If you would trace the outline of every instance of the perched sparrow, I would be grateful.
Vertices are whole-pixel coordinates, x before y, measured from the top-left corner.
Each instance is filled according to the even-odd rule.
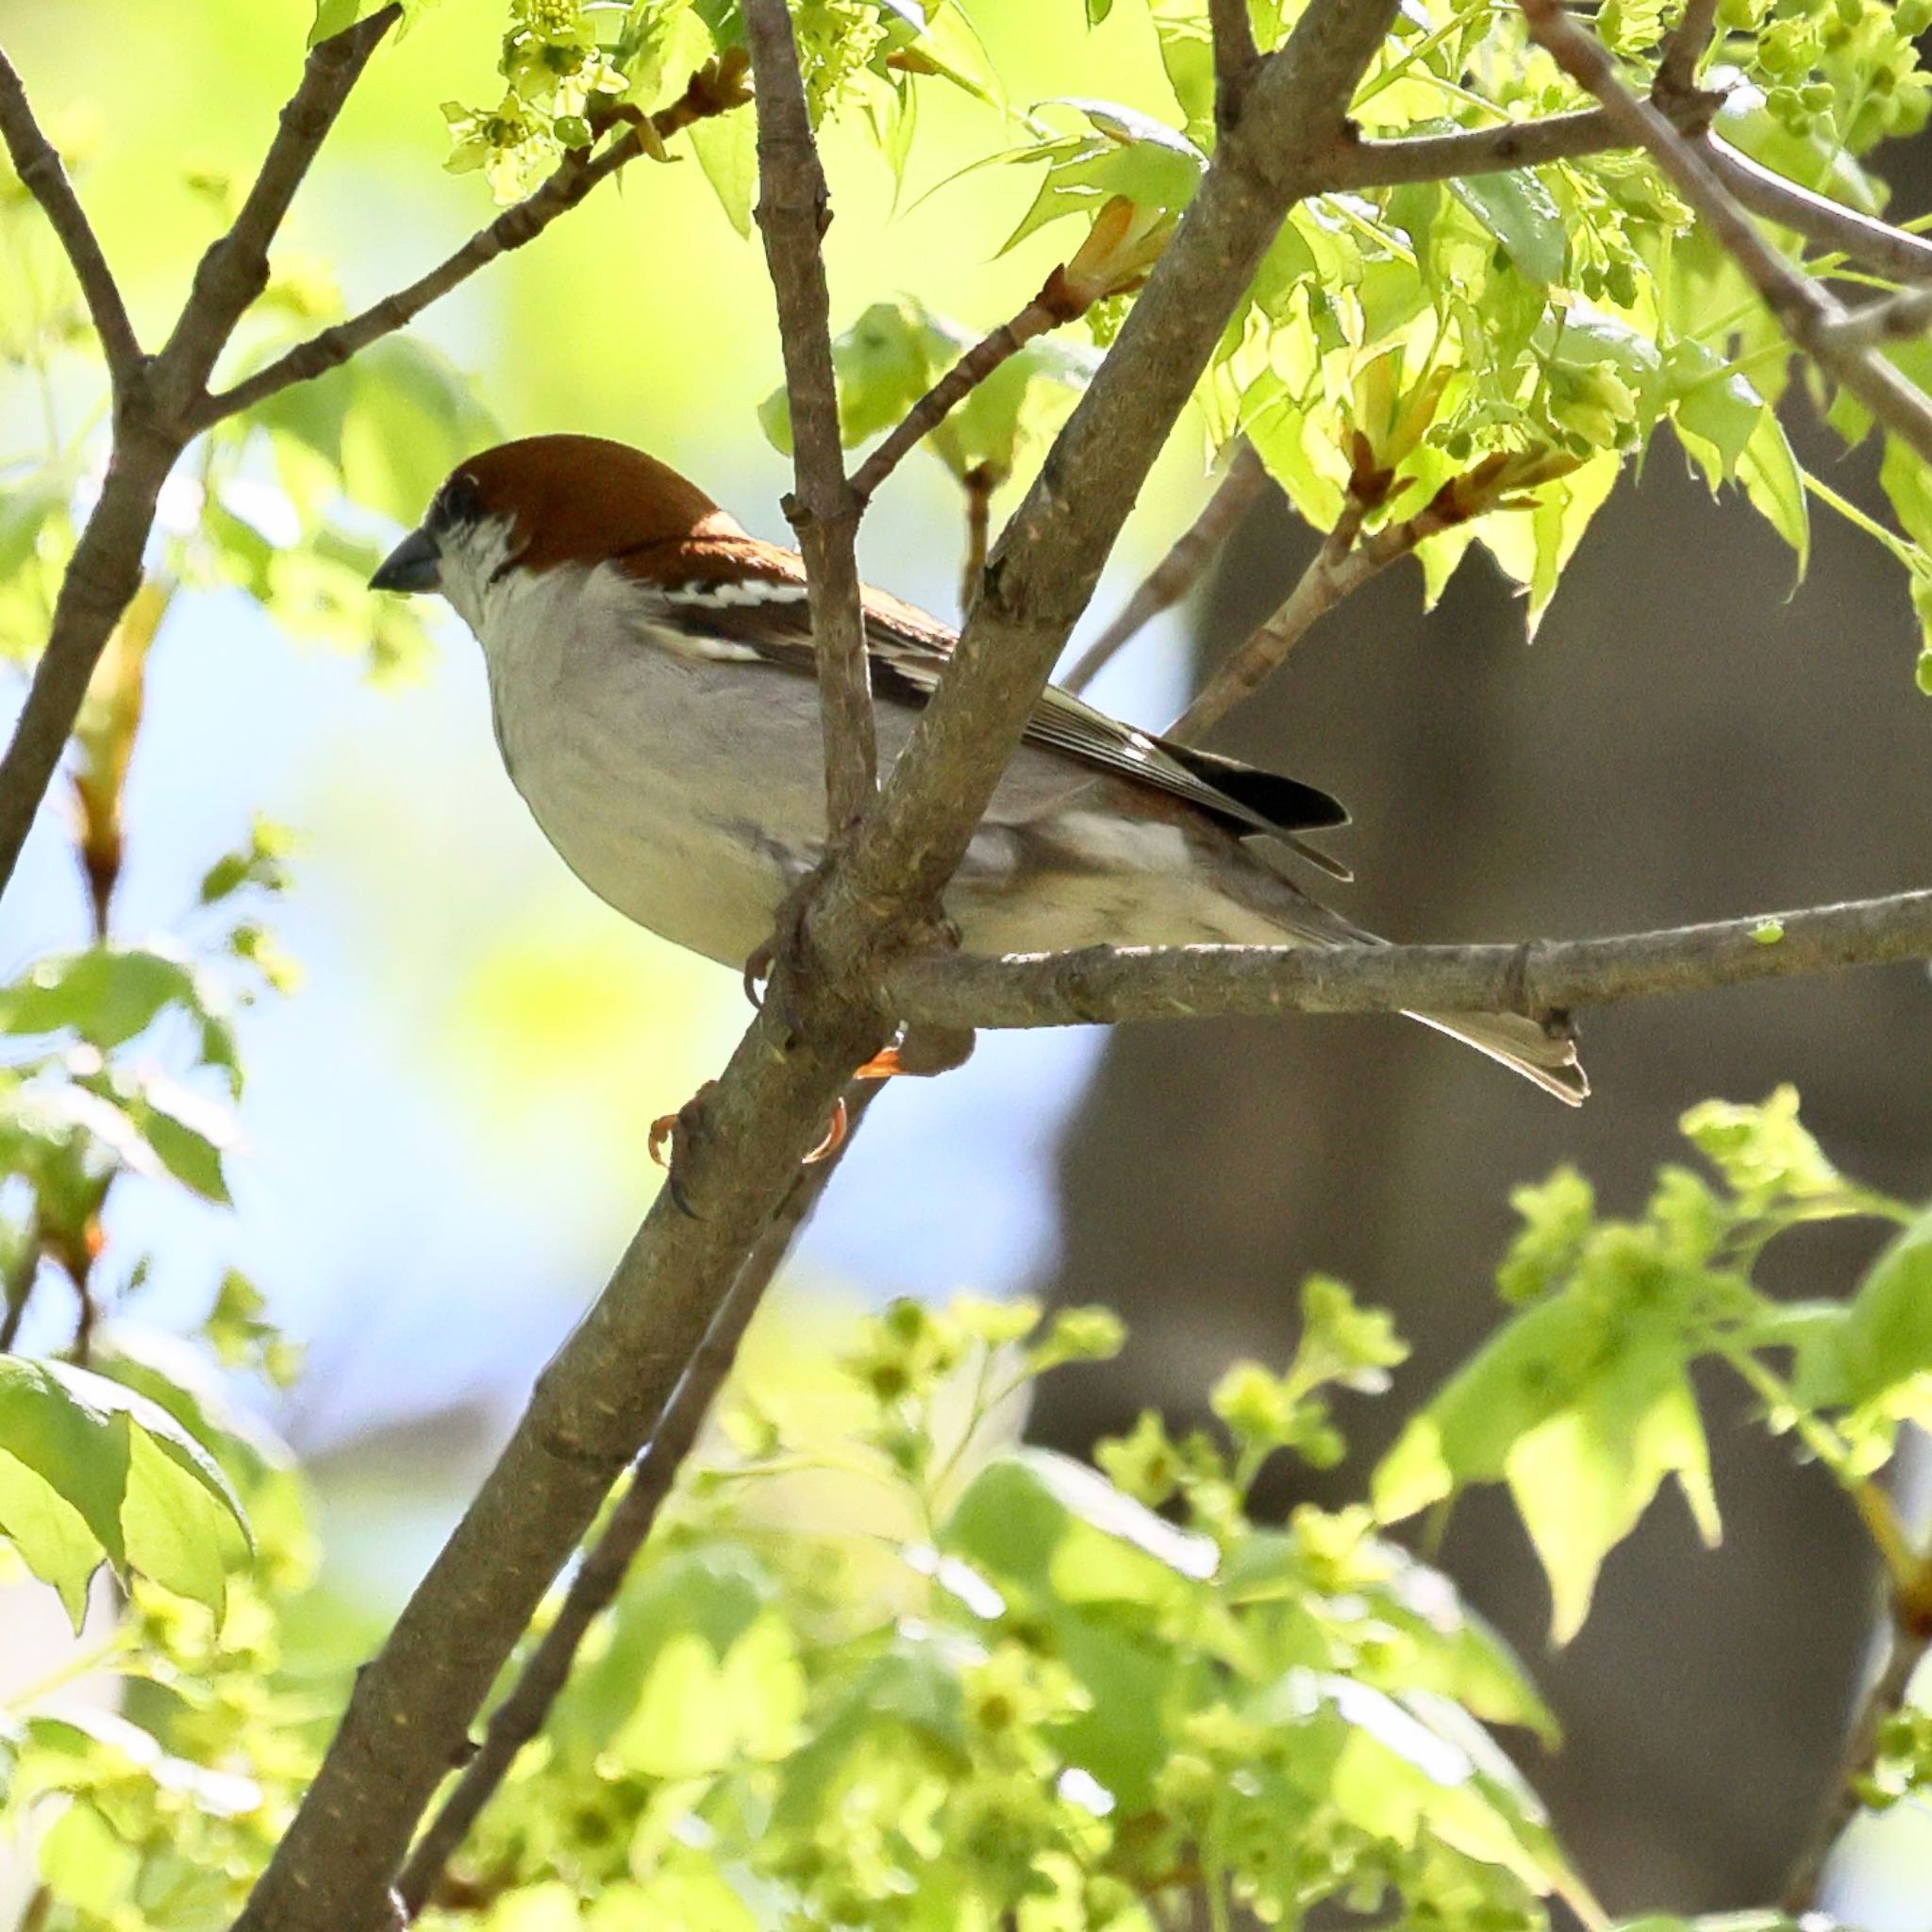
[[[654,932],[723,963],[741,965],[768,939],[782,900],[818,860],[825,834],[822,741],[805,578],[799,557],[752,537],[700,490],[651,457],[606,440],[556,434],[508,443],[462,463],[371,582],[378,591],[441,591],[473,629],[485,652],[496,735],[509,775],[558,853],[593,892]],[[965,950],[978,955],[1215,941],[1322,946],[1373,938],[1305,894],[1279,870],[1284,846],[1345,877],[1298,835],[1347,823],[1344,808],[1319,790],[1190,747],[1164,742],[1048,689],[943,899]],[[881,758],[895,758],[944,667],[956,635],[938,621],[878,591],[866,591],[865,610]],[[1520,1015],[1418,1015],[1574,1105],[1589,1091],[1571,1039]]]

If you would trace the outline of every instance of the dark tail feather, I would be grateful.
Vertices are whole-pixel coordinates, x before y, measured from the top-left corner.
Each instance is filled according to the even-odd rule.
[[[1547,1030],[1533,1020],[1518,1014],[1473,1014],[1449,1016],[1412,1012],[1408,1016],[1467,1044],[1533,1082],[1569,1106],[1579,1106],[1591,1091],[1588,1078],[1579,1062],[1574,1041],[1566,1032]]]

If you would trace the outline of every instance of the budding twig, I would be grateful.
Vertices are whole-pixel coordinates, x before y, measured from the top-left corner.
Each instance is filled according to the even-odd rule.
[[[1641,101],[1624,87],[1601,42],[1575,22],[1560,0],[1519,0],[1532,35],[1574,80],[1595,94],[1620,136],[1650,153],[1749,279],[1792,341],[1861,401],[1876,420],[1932,462],[1932,403],[1890,363],[1868,348],[1841,341],[1833,331],[1847,319],[1847,310],[1829,292],[1792,265],[1767,242],[1712,168],[1706,154],[1653,106]]]
[[[749,64],[741,50],[732,49],[695,71],[679,99],[650,116],[650,136],[635,127],[600,152],[569,154],[538,189],[476,233],[434,269],[350,319],[324,329],[226,391],[208,397],[196,411],[195,426],[200,429],[258,405],[289,387],[326,373],[410,321],[500,256],[528,244],[601,183],[691,123],[734,110],[751,99],[745,81]]]
[[[1245,438],[1238,443],[1220,482],[1192,525],[1175,541],[1102,633],[1087,647],[1061,683],[1075,693],[1084,691],[1104,667],[1152,620],[1189,593],[1268,482],[1265,465]]]
[[[1575,467],[1575,459],[1545,452],[1531,456],[1496,454],[1442,485],[1421,510],[1361,539],[1363,519],[1384,501],[1394,479],[1375,465],[1364,439],[1358,439],[1352,481],[1337,523],[1287,597],[1272,616],[1224,659],[1204,688],[1164,735],[1180,741],[1196,741],[1263,683],[1322,616],[1392,563],[1411,554],[1429,538],[1492,509],[1511,492],[1531,488]]]

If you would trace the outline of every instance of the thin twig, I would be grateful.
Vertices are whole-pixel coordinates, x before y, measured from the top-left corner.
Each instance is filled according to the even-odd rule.
[[[208,375],[242,317],[269,282],[269,251],[297,191],[382,37],[401,19],[401,5],[391,4],[310,49],[301,79],[280,115],[276,133],[229,229],[203,254],[175,330],[157,359],[154,375],[163,406],[185,414],[201,402]]]
[[[829,298],[821,243],[829,218],[828,192],[811,125],[791,19],[783,0],[745,0],[744,18],[756,92],[759,196],[757,211],[777,308],[794,456],[795,493],[786,503],[806,566],[823,726],[828,826],[836,839],[854,824],[876,791],[877,754],[856,540],[863,502],[846,477],[829,328]]]
[[[1237,445],[1224,475],[1198,516],[1135,591],[1124,608],[1085,650],[1061,683],[1071,691],[1082,692],[1105,666],[1154,618],[1189,593],[1268,482],[1266,468],[1251,444],[1243,438]]]
[[[266,276],[266,248],[290,199],[375,47],[401,11],[391,5],[311,49],[256,182],[227,236],[207,251],[167,345],[142,367],[139,397],[130,391],[116,414],[111,457],[101,491],[62,576],[48,636],[0,770],[0,894],[4,894],[30,828],[75,726],[95,666],[141,582],[141,560],[161,488],[196,425],[192,413],[208,375],[238,319]]]
[[[1376,139],[1362,138],[1351,123],[1321,165],[1321,192],[1431,182],[1574,159],[1627,145],[1600,107],[1483,128],[1460,128],[1435,134]]]
[[[1371,140],[1349,133],[1322,163],[1322,192],[1431,182],[1575,159],[1633,145],[1600,107],[1487,128],[1460,129],[1440,134]],[[1932,240],[1884,222],[1807,190],[1746,156],[1713,132],[1703,135],[1698,147],[1715,176],[1744,208],[1814,242],[1903,280],[1932,278]],[[1689,116],[1693,126],[1708,117],[1701,108]]]
[[[974,1027],[1010,1028],[1221,1015],[1261,1016],[1284,1012],[1523,1011],[1541,1018],[1562,1010],[1865,966],[1932,958],[1932,890],[1826,907],[1591,940],[1479,945],[1202,946],[1091,949],[1068,954],[984,958],[947,954],[908,958],[889,974],[887,991],[894,1010],[909,1021]]]
[[[508,1773],[524,1746],[537,1735],[562,1688],[592,1624],[612,1602],[649,1535],[722,1386],[733,1369],[743,1335],[805,1222],[811,1214],[880,1088],[876,1083],[856,1083],[846,1097],[847,1132],[832,1156],[799,1170],[786,1201],[748,1257],[632,1471],[628,1486],[574,1575],[547,1629],[525,1660],[515,1682],[487,1721],[476,1750],[410,1852],[394,1888],[405,1914],[412,1920],[432,1897],[445,1868]]]
[[[1197,741],[1271,675],[1321,617],[1391,564],[1411,554],[1427,539],[1490,510],[1511,492],[1533,487],[1575,467],[1575,458],[1547,454],[1532,458],[1497,454],[1442,485],[1421,510],[1361,540],[1362,519],[1386,496],[1392,479],[1361,458],[1337,523],[1277,610],[1218,665],[1205,687],[1163,735],[1179,741]]]
[[[1208,0],[1208,12],[1213,47],[1215,84],[1214,108],[1217,132],[1224,134],[1237,122],[1246,89],[1260,60],[1250,20],[1248,0]]]
[[[972,467],[961,479],[966,501],[967,540],[961,575],[960,603],[962,613],[969,614],[978,592],[985,567],[991,534],[991,511],[993,493],[1007,478],[1004,467],[988,461]]]
[[[1652,98],[1660,110],[1676,120],[1675,108],[1696,95],[1696,74],[1709,49],[1716,30],[1719,0],[1686,0],[1684,11],[1666,42],[1653,80]]]
[[[145,360],[118,284],[58,155],[39,125],[18,73],[0,51],[0,133],[17,175],[40,206],[73,268],[99,340],[117,401],[125,394]]]
[[[1029,341],[1084,312],[1071,306],[1063,293],[1064,280],[1058,269],[1039,294],[1010,320],[984,337],[944,373],[865,459],[852,477],[851,490],[861,508],[904,458],[925,436],[933,432],[965,397]]]
[[[583,150],[568,156],[541,186],[473,236],[434,269],[350,319],[320,331],[228,390],[206,398],[195,413],[196,429],[257,406],[291,385],[321,375],[407,324],[499,257],[528,244],[598,186],[650,149],[642,134],[635,128],[594,154]],[[733,49],[696,71],[680,98],[650,118],[657,143],[693,122],[733,110],[751,97],[742,83],[747,65],[741,51]]]
[[[1866,1693],[1848,1732],[1843,1758],[1825,1807],[1793,1868],[1781,1902],[1785,1910],[1797,1918],[1817,1908],[1823,1876],[1842,1836],[1863,1809],[1860,1788],[1875,1767],[1884,1725],[1905,1707],[1913,1678],[1932,1648],[1932,1619],[1920,1605],[1915,1614],[1895,1600],[1889,1622],[1887,1657],[1882,1670]]]
[[[1904,340],[1920,335],[1932,325],[1932,287],[1922,285],[1899,291],[1849,314],[1828,327],[1832,339],[1841,347],[1848,349],[1869,349],[1887,341]]]
[[[1710,166],[1705,153],[1657,108],[1640,100],[1624,87],[1603,45],[1573,18],[1560,0],[1519,0],[1532,35],[1573,78],[1595,95],[1619,130],[1631,143],[1645,146],[1748,278],[1791,341],[1862,402],[1876,419],[1928,461],[1932,461],[1932,403],[1888,361],[1868,349],[1844,346],[1832,332],[1847,312],[1833,296],[1790,263],[1762,236]]]
[[[42,1254],[37,1203],[30,1203],[27,1218],[20,1231],[21,1243],[14,1261],[0,1280],[0,1354],[10,1352],[15,1346],[38,1276]]]
[[[1932,239],[1898,227],[1804,189],[1737,150],[1714,133],[1705,138],[1701,149],[1714,175],[1742,207],[1823,247],[1845,255],[1903,281],[1932,277]]]

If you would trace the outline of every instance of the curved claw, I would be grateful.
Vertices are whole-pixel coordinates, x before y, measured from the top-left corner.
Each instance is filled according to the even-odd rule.
[[[824,1138],[804,1158],[803,1164],[808,1166],[819,1163],[836,1154],[846,1139],[849,1128],[849,1114],[844,1099],[841,1095],[835,1101],[830,1121]]]
[[[773,941],[767,941],[757,947],[746,959],[742,971],[741,983],[745,996],[755,1009],[761,1009],[763,1005],[762,986],[768,982],[775,961],[775,948]]]

